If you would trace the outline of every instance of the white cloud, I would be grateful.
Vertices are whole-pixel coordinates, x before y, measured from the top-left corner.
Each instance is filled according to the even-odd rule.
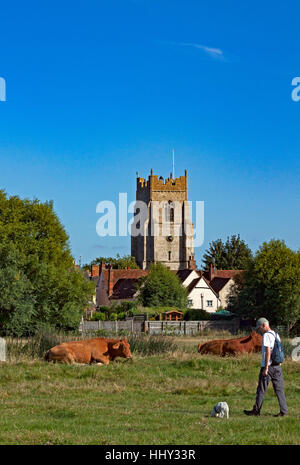
[[[202,50],[209,55],[214,58],[221,59],[219,58],[224,58],[224,55],[222,50],[218,48],[210,47],[203,45],[195,43],[184,43],[170,42],[171,44],[181,46],[191,47]]]

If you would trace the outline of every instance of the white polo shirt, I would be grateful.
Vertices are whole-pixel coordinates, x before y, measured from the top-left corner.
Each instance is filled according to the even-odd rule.
[[[271,350],[271,355],[274,347],[276,333],[272,330],[271,330],[266,333],[265,332],[263,336],[262,347],[262,356],[261,367],[265,367],[265,363],[266,347],[269,347]],[[270,359],[268,365],[269,366],[270,366],[272,362],[270,357]],[[277,335],[279,342],[280,340],[280,338],[278,334]]]

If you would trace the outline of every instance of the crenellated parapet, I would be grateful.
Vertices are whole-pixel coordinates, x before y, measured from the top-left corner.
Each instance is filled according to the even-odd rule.
[[[148,177],[148,181],[144,178],[138,176],[138,171],[137,174],[137,193],[138,197],[143,198],[147,197],[151,200],[153,200],[152,192],[157,192],[180,192],[185,194],[183,198],[187,199],[187,170],[185,170],[185,175],[177,178],[173,178],[171,173],[169,178],[163,179],[163,176],[158,177],[158,175],[153,175],[153,171],[151,168],[151,173]]]

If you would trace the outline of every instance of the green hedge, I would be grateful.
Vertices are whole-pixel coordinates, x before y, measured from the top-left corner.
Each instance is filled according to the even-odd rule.
[[[200,309],[188,309],[184,314],[184,320],[189,321],[205,320],[209,320],[211,319],[211,315],[210,313]]]
[[[230,320],[236,317],[236,315],[228,315],[218,314],[218,312],[212,313],[210,313],[204,310],[198,309],[188,309],[184,314],[184,320],[188,321],[207,320]]]

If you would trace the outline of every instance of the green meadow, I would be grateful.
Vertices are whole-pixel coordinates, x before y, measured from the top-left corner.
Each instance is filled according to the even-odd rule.
[[[272,417],[279,411],[277,399],[270,384],[260,417],[248,417],[243,414],[243,409],[249,409],[253,406],[260,363],[260,354],[226,358],[197,354],[197,345],[201,338],[175,338],[165,336],[170,343],[163,352],[155,351],[153,355],[145,353],[137,343],[133,344],[133,361],[120,360],[105,366],[93,366],[50,364],[37,357],[33,358],[26,355],[10,356],[8,362],[0,364],[0,394],[1,404],[0,427],[0,444],[80,444],[119,445],[146,444],[151,445],[245,444],[300,444],[300,385],[299,381],[300,364],[287,357],[283,365],[286,395],[290,413],[288,417],[280,418]],[[229,420],[209,417],[213,406],[220,401],[226,401],[230,409]]]

